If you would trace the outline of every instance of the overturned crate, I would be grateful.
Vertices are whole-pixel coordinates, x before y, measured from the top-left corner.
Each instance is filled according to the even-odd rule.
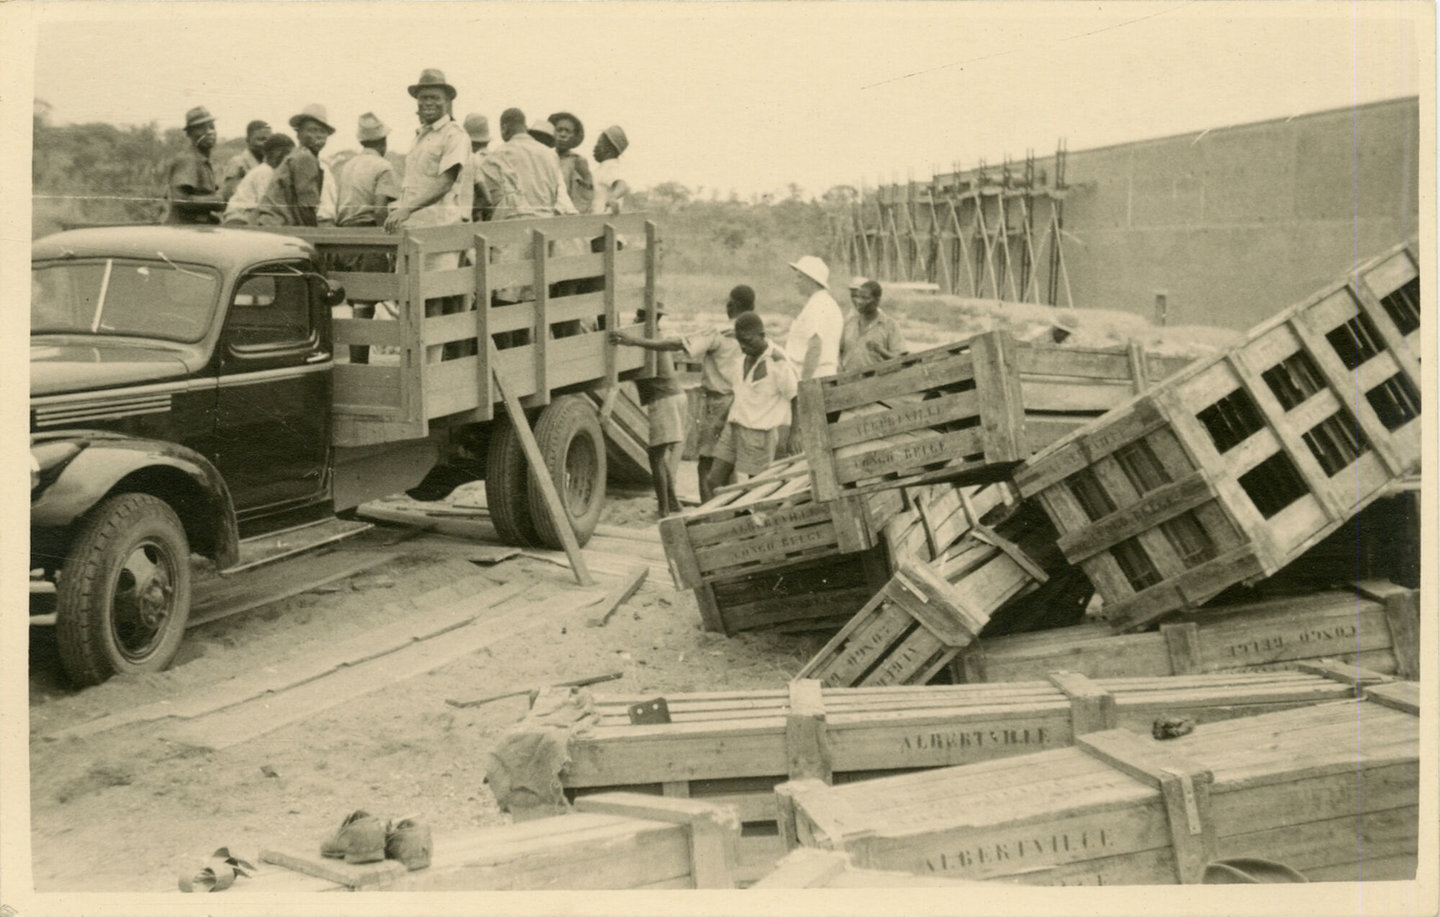
[[[887,522],[902,510],[906,497],[898,490],[826,502],[814,501],[803,457],[780,461],[750,481],[725,489],[704,505],[660,522],[661,537],[677,587],[694,589],[704,628],[729,635],[750,629],[769,628],[793,631],[839,628],[888,578],[888,560],[881,533]]]
[[[963,683],[1027,681],[1059,668],[1100,678],[1293,669],[1305,662],[1331,658],[1376,672],[1412,680],[1420,678],[1420,619],[1418,591],[1383,582],[1362,582],[1352,591],[1328,591],[1231,606],[1210,607],[1165,621],[1154,631],[1119,635],[1103,622],[980,639],[962,650],[952,664],[953,680]]]
[[[1421,456],[1419,366],[1409,308],[1419,294],[1412,247],[1401,247],[1362,265],[1345,279],[1251,330],[1244,343],[1215,358],[1202,361],[1037,454],[1015,473],[1015,482],[1025,497],[1036,496],[1061,533],[1059,549],[1090,576],[1117,628],[1135,628],[1173,611],[1196,607],[1236,583],[1252,583],[1273,574],[1342,525],[1397,480],[1418,471]]]
[[[832,687],[925,684],[946,667],[956,654],[991,626],[996,613],[1022,597],[1044,590],[1044,595],[1022,615],[1042,622],[1071,623],[1081,615],[1090,589],[1077,575],[1057,581],[1048,591],[1050,575],[1038,559],[1056,535],[1041,513],[1016,505],[1006,497],[1008,485],[997,483],[978,489],[936,487],[914,498],[916,505],[909,516],[898,517],[886,532],[896,560],[890,579],[798,673],[798,678],[815,678]]]
[[[430,866],[411,872],[395,860],[356,866],[309,851],[299,852],[280,848],[261,851],[260,860],[278,868],[263,870],[252,883],[236,885],[234,890],[277,894],[320,891],[461,891],[492,890],[734,888],[739,825],[732,810],[696,801],[627,793],[607,793],[580,799],[571,813],[512,824],[450,833],[435,838]]]
[[[777,787],[781,831],[788,843],[847,851],[861,868],[1044,885],[1198,883],[1208,862],[1251,856],[1281,863],[1316,881],[1394,880],[1415,878],[1419,821],[1419,685],[1392,683],[1366,689],[1366,700],[1330,703],[1202,725],[1188,735],[1162,742],[1121,728],[1080,736],[1073,747],[843,786],[828,786],[812,778]]]
[[[1069,745],[1078,735],[1119,725],[1149,730],[1159,715],[1203,722],[1356,696],[1354,681],[1373,682],[1381,677],[1337,667],[1300,672],[1194,676],[1189,678],[1091,680],[1065,672],[1024,684],[870,688],[825,688],[813,680],[793,681],[787,689],[666,695],[668,722],[636,724],[629,709],[654,697],[594,695],[592,720],[566,737],[568,763],[559,775],[568,797],[624,789],[733,806],[743,824],[740,856],[742,880],[756,877],[780,854],[773,787],[787,779],[811,777],[838,784],[901,772],[989,760]]]
[[[972,484],[995,480],[1041,447],[1187,365],[1191,359],[1148,354],[1136,344],[1128,348],[1078,348],[1016,342],[1008,332],[991,331],[967,340],[801,384],[797,423],[810,464],[816,499],[825,500],[899,486],[946,480]]]

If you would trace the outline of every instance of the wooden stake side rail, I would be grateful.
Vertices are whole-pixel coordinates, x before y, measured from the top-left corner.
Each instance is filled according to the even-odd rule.
[[[1036,454],[1014,474],[1023,496],[1036,496],[1061,533],[1059,548],[1091,578],[1117,628],[1134,629],[1174,611],[1197,607],[1233,584],[1269,577],[1336,530],[1400,479],[1418,472],[1421,454],[1419,367],[1408,303],[1419,303],[1412,242],[1358,267],[1351,275],[1251,330],[1242,344],[1214,358],[1200,362]]]
[[[1282,863],[1314,879],[1353,881],[1414,879],[1417,861],[1419,754],[1418,684],[1398,683],[1376,687],[1374,700],[1336,702],[1201,725],[1190,735],[1162,742],[1120,728],[1083,735],[1073,747],[835,787],[810,778],[777,787],[781,834],[789,844],[847,851],[858,867],[969,879],[1004,879],[1037,885],[1197,883],[1208,861],[1253,856]]]
[[[1149,355],[1139,348],[1070,348],[1016,342],[1007,332],[980,333],[966,341],[900,357],[876,365],[801,383],[798,422],[818,500],[832,500],[844,495],[944,480],[971,484],[994,480],[1045,444],[1078,427],[1188,364],[1190,359]]]
[[[660,533],[677,587],[694,589],[705,628],[728,634],[758,628],[818,629],[838,627],[872,596],[888,575],[881,531],[902,509],[907,498],[898,490],[825,502],[814,501],[802,459],[785,459],[743,485],[727,487],[697,509],[660,521]]]
[[[652,298],[658,243],[656,226],[641,215],[547,218],[423,228],[392,236],[377,228],[323,229],[287,226],[276,230],[305,239],[317,248],[352,302],[391,301],[398,320],[335,319],[334,443],[345,447],[426,437],[432,421],[461,422],[492,420],[499,397],[490,382],[493,368],[483,341],[494,338],[500,349],[500,367],[526,408],[544,406],[554,394],[646,374],[651,369],[644,351],[608,345],[606,328],[654,331],[654,320],[635,326],[632,316]],[[350,346],[372,347],[370,363],[348,363]],[[602,240],[602,252],[590,252],[591,239]],[[374,348],[398,350],[398,356],[381,356]]]
[[[252,883],[240,883],[233,889],[264,893],[343,890],[434,891],[599,889],[734,888],[738,863],[739,824],[730,810],[701,802],[627,793],[606,793],[579,799],[573,813],[496,827],[476,829],[435,837],[430,867],[412,872],[394,860],[359,867],[319,856],[318,851],[264,850],[260,861],[280,867],[285,871],[263,870]]]
[[[961,651],[951,666],[954,681],[965,683],[1028,681],[1062,668],[1096,678],[1131,677],[1293,669],[1305,662],[1331,658],[1387,675],[1413,680],[1420,676],[1419,592],[1372,581],[1360,584],[1355,592],[1325,592],[1240,605],[1205,609],[1173,619],[1151,632],[1116,635],[1109,626],[1099,623],[980,639]]]
[[[1053,673],[1045,680],[1017,684],[870,688],[827,688],[812,680],[797,680],[784,690],[703,692],[667,696],[670,724],[631,725],[625,707],[648,697],[621,695],[594,695],[595,722],[571,736],[568,748],[570,763],[560,776],[569,796],[623,789],[732,805],[749,832],[772,830],[776,814],[773,787],[784,780],[809,777],[837,784],[923,769],[975,763],[1071,745],[1080,734],[1123,726],[1149,732],[1156,716],[1181,716],[1204,722],[1356,697],[1355,681],[1377,684],[1381,677],[1337,666],[1304,672],[1193,676],[1178,678],[1089,680],[1072,673]]]

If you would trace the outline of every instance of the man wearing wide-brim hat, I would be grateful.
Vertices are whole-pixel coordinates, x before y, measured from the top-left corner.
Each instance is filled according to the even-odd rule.
[[[388,206],[400,197],[400,187],[393,166],[386,157],[389,129],[374,113],[366,112],[358,118],[356,138],[361,147],[360,153],[347,161],[339,171],[338,180],[336,226],[378,226],[383,224]]]
[[[196,106],[186,113],[185,133],[190,143],[190,148],[170,162],[167,168],[166,187],[167,210],[164,222],[171,224],[209,224],[218,223],[224,204],[209,156],[216,142],[215,120],[204,106]]]
[[[585,133],[583,123],[573,114],[561,111],[551,115],[548,119],[554,130],[555,148],[570,199],[579,213],[592,213],[594,186],[588,159],[575,151],[584,141]]]
[[[449,115],[449,104],[457,97],[457,90],[449,84],[441,70],[431,68],[423,70],[418,81],[408,87],[409,94],[416,100],[419,128],[406,161],[400,199],[385,223],[386,231],[395,232],[404,227],[413,228],[455,224],[469,220],[473,194],[472,178],[469,174],[470,142],[465,130]],[[437,269],[458,267],[458,255],[455,264],[437,265]]]
[[[844,314],[828,290],[829,269],[823,260],[813,255],[806,255],[789,264],[795,275],[796,289],[806,301],[788,330],[784,350],[801,381],[833,375],[838,369],[840,347],[844,326]],[[788,444],[782,440],[782,455],[799,453],[799,444],[791,429]]]
[[[336,185],[327,168],[320,163],[318,156],[335,130],[329,123],[325,107],[319,104],[311,104],[289,119],[290,126],[296,130],[298,142],[296,147],[276,169],[270,185],[261,202],[258,221],[262,226],[291,225],[315,226],[333,222],[336,208]]]

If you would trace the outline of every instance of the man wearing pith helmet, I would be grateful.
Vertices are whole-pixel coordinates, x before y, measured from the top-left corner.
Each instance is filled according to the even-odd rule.
[[[185,133],[190,143],[190,148],[170,162],[166,175],[166,194],[168,205],[165,222],[172,224],[216,224],[224,208],[213,166],[209,157],[216,142],[215,120],[204,106],[196,106],[186,113]]]

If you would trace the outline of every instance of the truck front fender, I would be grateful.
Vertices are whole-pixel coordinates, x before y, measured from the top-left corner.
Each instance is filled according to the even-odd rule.
[[[228,489],[218,470],[200,453],[175,443],[84,431],[32,441],[32,454],[51,452],[65,457],[59,467],[47,467],[41,458],[40,485],[31,495],[32,553],[48,554],[58,564],[73,525],[104,498],[119,492],[144,492],[165,500],[180,518],[193,551],[210,558],[222,569],[237,562],[239,539],[233,504]],[[62,444],[79,450],[59,449]]]

